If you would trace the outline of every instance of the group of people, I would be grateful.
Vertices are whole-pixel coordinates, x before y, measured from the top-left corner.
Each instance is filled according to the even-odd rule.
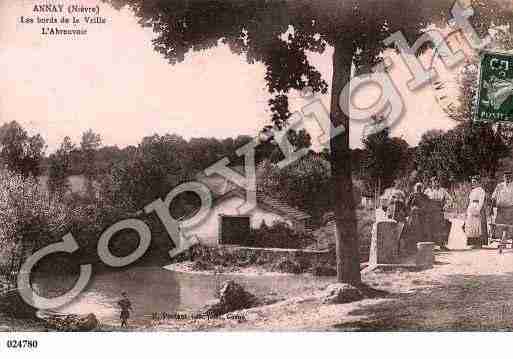
[[[398,234],[399,252],[409,252],[414,251],[418,242],[423,241],[429,241],[437,243],[442,249],[446,249],[450,228],[450,223],[444,218],[444,209],[451,203],[452,199],[447,190],[441,186],[438,178],[434,177],[430,181],[430,185],[425,189],[423,183],[417,183],[413,186],[413,190],[407,197],[405,192],[401,188],[401,184],[399,180],[394,181],[393,187],[386,189],[381,199],[381,205],[376,214],[378,221],[385,219],[394,219],[398,224]]]
[[[464,231],[467,237],[467,244],[474,247],[481,247],[488,244],[490,236],[488,232],[487,204],[490,205],[491,224],[490,228],[493,230],[499,226],[507,237],[511,239],[513,223],[513,177],[511,171],[505,171],[503,181],[496,185],[489,202],[487,194],[481,183],[479,175],[471,178],[472,189],[469,196],[469,200],[464,227]],[[498,237],[496,233],[491,233],[492,237]]]
[[[411,193],[407,196],[401,188],[401,184],[399,180],[394,181],[393,187],[386,189],[381,199],[380,207],[376,213],[376,221],[394,219],[398,224],[398,241],[400,245],[400,250],[414,250],[417,242],[422,241],[434,242],[442,249],[447,249],[447,244],[451,223],[444,217],[444,211],[451,203],[453,199],[447,190],[440,185],[440,181],[436,176],[430,179],[430,185],[426,189],[421,182],[415,184]],[[490,197],[488,195],[481,182],[480,176],[474,176],[470,177],[471,189],[468,198],[468,202],[463,229],[467,239],[467,245],[478,248],[488,244],[489,238],[487,207],[490,206],[491,222],[490,228],[494,230],[500,226],[501,230],[509,238],[513,238],[513,175],[511,171],[505,171],[503,181],[498,184]],[[492,236],[497,234],[492,232]]]

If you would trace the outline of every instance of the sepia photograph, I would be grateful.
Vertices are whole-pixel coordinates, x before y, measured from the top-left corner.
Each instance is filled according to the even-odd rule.
[[[81,333],[75,339],[95,343],[96,334],[161,333],[241,333],[247,344],[256,343],[258,333],[294,332],[291,342],[302,342],[297,333],[320,333],[349,344],[351,332],[366,332],[367,341],[384,332],[458,332],[508,332],[513,330],[513,1],[501,0],[0,0],[0,333],[0,352],[39,351],[49,333]]]

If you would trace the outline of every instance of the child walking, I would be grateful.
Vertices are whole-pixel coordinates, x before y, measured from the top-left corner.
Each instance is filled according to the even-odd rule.
[[[121,309],[120,320],[121,318],[121,327],[127,327],[127,320],[129,319],[130,315],[130,311],[133,311],[131,303],[126,292],[122,292],[122,294],[121,294],[123,298],[118,302],[118,304]]]

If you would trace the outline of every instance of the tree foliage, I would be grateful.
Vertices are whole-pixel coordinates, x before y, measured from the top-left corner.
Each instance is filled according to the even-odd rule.
[[[96,152],[100,147],[102,143],[101,136],[93,131],[91,128],[82,134],[80,145],[80,149],[82,153],[83,158],[82,159],[86,165],[84,173],[87,178],[93,179],[96,174],[96,169],[93,164],[95,161]]]
[[[14,245],[18,250],[28,250],[32,248],[59,241],[58,234],[61,234],[68,223],[68,213],[64,205],[50,196],[47,192],[43,191],[34,177],[24,177],[19,173],[3,170],[0,173],[0,246]]]
[[[46,147],[45,142],[39,134],[33,136],[29,136],[26,130],[19,125],[15,120],[11,122],[6,123],[0,127],[0,158],[8,170],[18,173],[25,177],[30,176],[37,176],[41,173],[40,164],[44,156],[44,152]]]
[[[325,160],[319,155],[312,152],[283,169],[279,169],[275,164],[268,160],[261,163],[257,172],[257,190],[265,194],[270,197],[280,199],[291,206],[296,207],[311,214],[315,223],[319,224],[323,214],[331,209],[332,204],[332,200],[329,189],[330,185],[330,169],[329,162]]]
[[[411,158],[408,143],[400,138],[394,137],[390,137],[390,128],[385,128],[379,132],[371,134],[363,140],[364,146],[362,165],[363,178],[367,187],[371,193],[375,191],[379,193],[384,189],[390,186],[395,178],[406,176],[411,169]]]
[[[61,196],[69,189],[68,176],[70,175],[72,163],[72,154],[75,150],[75,146],[72,142],[70,138],[66,136],[57,151],[53,154],[49,156],[48,183],[49,190],[53,193],[57,193]]]
[[[492,124],[465,122],[446,132],[439,130],[428,131],[423,135],[417,149],[416,159],[419,172],[422,177],[438,176],[447,180],[467,180],[472,174],[479,174],[489,177],[494,177],[501,159],[509,155],[510,151],[498,132],[494,130]]]

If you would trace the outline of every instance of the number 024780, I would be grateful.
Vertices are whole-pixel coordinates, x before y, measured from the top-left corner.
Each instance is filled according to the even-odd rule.
[[[34,349],[38,347],[38,343],[37,340],[7,340],[6,344],[7,348],[16,349]]]

